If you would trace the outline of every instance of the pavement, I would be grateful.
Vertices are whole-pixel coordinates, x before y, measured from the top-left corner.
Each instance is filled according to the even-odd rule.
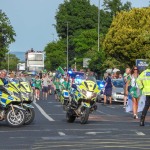
[[[34,105],[36,114],[34,122],[29,125],[23,126],[19,128],[13,128],[6,125],[5,122],[0,122],[0,150],[150,150],[150,114],[147,115],[145,127],[139,127],[139,119],[134,120],[131,113],[126,113],[123,108],[122,104],[114,104],[105,106],[98,102],[98,110],[90,115],[89,120],[87,124],[80,124],[80,120],[81,119],[77,118],[74,123],[70,123],[66,122],[66,116],[65,112],[59,102],[54,100],[54,95],[48,97],[48,100],[41,100],[37,101],[32,105]]]

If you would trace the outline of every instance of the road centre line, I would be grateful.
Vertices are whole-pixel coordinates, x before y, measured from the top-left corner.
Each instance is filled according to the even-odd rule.
[[[144,136],[145,134],[142,132],[136,132],[136,134],[140,136]]]
[[[48,115],[41,107],[42,106],[40,106],[35,102],[32,103],[38,108],[38,109],[45,118],[50,121],[56,121]]]
[[[58,132],[59,135],[62,136],[66,136],[66,134],[62,132]]]

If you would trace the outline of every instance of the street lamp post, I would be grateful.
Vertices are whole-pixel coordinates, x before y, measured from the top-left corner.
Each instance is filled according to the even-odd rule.
[[[68,22],[67,21],[67,73],[68,71],[68,55],[69,45],[69,41],[68,40],[69,40],[68,36],[68,32],[69,28]]]
[[[100,0],[99,0],[98,7],[98,52],[100,48]]]
[[[9,72],[9,67],[10,63],[9,59],[11,59],[9,57],[10,53],[8,51],[8,74]]]
[[[76,64],[76,58],[74,58],[75,62],[75,67],[74,68],[76,72],[76,67],[77,69]]]

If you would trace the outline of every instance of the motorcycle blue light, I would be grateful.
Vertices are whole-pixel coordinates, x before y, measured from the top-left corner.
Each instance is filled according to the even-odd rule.
[[[102,88],[105,86],[102,84],[99,85],[101,89]]]
[[[72,71],[68,71],[69,74],[72,74]]]

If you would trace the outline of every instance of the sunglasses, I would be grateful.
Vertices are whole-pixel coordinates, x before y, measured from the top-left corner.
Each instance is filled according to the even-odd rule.
[[[133,70],[137,70],[139,69],[135,69]]]

